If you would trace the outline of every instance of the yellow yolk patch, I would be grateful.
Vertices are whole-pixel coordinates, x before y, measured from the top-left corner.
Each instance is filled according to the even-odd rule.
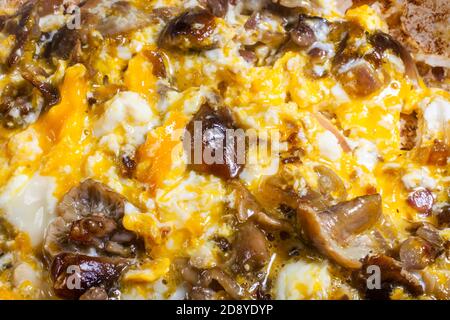
[[[156,192],[156,189],[162,186],[163,182],[171,168],[172,164],[172,159],[174,148],[180,144],[181,135],[187,122],[187,117],[180,113],[176,112],[171,114],[162,127],[157,128],[147,136],[147,141],[138,149],[138,158],[137,177],[139,181],[147,183],[152,193]]]
[[[141,52],[131,59],[128,64],[128,68],[124,76],[124,81],[127,88],[131,91],[142,94],[147,100],[149,104],[153,107],[156,105],[157,97],[156,86],[157,78],[154,74],[153,69],[153,65],[148,59],[143,52]]]

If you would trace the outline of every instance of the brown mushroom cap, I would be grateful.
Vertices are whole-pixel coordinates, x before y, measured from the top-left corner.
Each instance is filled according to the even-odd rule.
[[[332,259],[339,264],[350,269],[357,269],[361,267],[361,260],[377,247],[369,237],[360,234],[374,225],[380,218],[382,213],[381,202],[381,197],[379,194],[357,197],[352,200],[340,203],[325,210],[320,212],[305,203],[300,203],[297,212],[297,216],[302,229],[307,237],[320,252]]]
[[[215,46],[215,41],[212,37],[216,27],[215,17],[206,9],[200,8],[195,8],[185,12],[168,22],[168,23],[161,33],[158,42],[159,47],[166,49],[176,49],[185,51],[192,50],[198,50],[209,49]]]

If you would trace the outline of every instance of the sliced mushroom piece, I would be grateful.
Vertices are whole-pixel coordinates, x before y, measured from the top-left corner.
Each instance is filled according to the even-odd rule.
[[[92,216],[90,217],[81,219],[76,221],[72,223],[71,228],[69,234],[69,238],[73,241],[87,245],[92,245],[97,238],[102,238],[110,234],[117,229],[117,224],[113,219],[102,216]]]
[[[409,52],[401,43],[396,40],[391,36],[383,32],[379,31],[371,35],[368,40],[374,46],[374,50],[381,55],[387,50],[390,49],[401,58],[404,64],[405,68],[405,72],[410,80],[417,84],[419,79],[418,72],[414,60]]]
[[[417,212],[422,213],[430,213],[434,203],[434,197],[431,191],[427,189],[423,188],[419,188],[410,193],[407,200],[408,204],[416,210]]]
[[[419,279],[411,273],[404,269],[400,262],[392,258],[385,255],[372,255],[366,257],[363,262],[362,272],[366,275],[370,274],[368,267],[378,266],[380,270],[381,284],[395,284],[403,286],[410,292],[415,295],[419,295],[423,293],[423,287]]]
[[[123,259],[102,257],[93,257],[72,253],[60,253],[54,260],[51,267],[51,274],[54,281],[53,287],[55,294],[62,298],[71,299],[76,299],[83,295],[90,288],[101,286],[106,289],[110,289],[117,281],[127,266],[127,261]]]
[[[44,106],[41,112],[45,112],[51,107],[59,103],[61,98],[59,91],[56,87],[46,81],[44,74],[40,73],[39,69],[31,65],[26,65],[22,69],[21,73],[22,77],[34,86],[40,92],[44,99]]]
[[[382,87],[383,83],[372,65],[364,59],[356,59],[354,60],[350,60],[347,64],[340,67],[335,73],[339,81],[347,93],[354,96],[361,97],[367,96],[377,91]]]
[[[40,32],[39,31],[37,20],[37,13],[33,1],[31,1],[26,3],[12,16],[4,22],[4,31],[15,36],[15,44],[7,60],[7,65],[11,67],[17,64],[23,55],[28,42],[32,39],[38,38]]]
[[[191,287],[187,297],[192,300],[210,300],[217,299],[218,290],[219,291],[223,289],[232,299],[242,299],[244,295],[244,289],[229,275],[224,271],[217,267],[210,269],[200,270],[192,266],[187,259],[178,259],[174,261],[174,266],[181,274],[182,279]]]
[[[347,200],[347,192],[345,186],[343,182],[340,178],[334,171],[327,167],[322,165],[319,165],[314,168],[319,177],[318,182],[319,190],[321,194],[329,200],[334,200],[339,202]]]
[[[45,48],[44,56],[48,58],[51,57],[55,57],[60,59],[69,60],[73,59],[79,54],[78,49],[80,49],[81,43],[81,35],[80,30],[74,29],[69,29],[66,25],[56,32],[52,39]]]
[[[95,25],[95,29],[99,31],[104,37],[113,37],[119,35],[128,33],[145,27],[153,22],[153,15],[147,13],[134,6],[128,1],[117,1],[111,5],[111,6],[106,17],[102,19]]]
[[[237,177],[243,169],[245,164],[245,138],[244,133],[238,130],[228,110],[224,107],[219,107],[215,109],[206,102],[200,109],[187,126],[187,131],[189,135],[184,144],[186,151],[190,156],[190,161],[189,168],[198,172],[211,174],[224,179],[229,179]]]
[[[30,95],[21,96],[13,97],[5,97],[0,105],[0,121],[4,128],[11,129],[16,129],[25,127],[38,118],[38,113],[30,102],[32,98],[30,93]]]
[[[113,190],[103,184],[90,179],[84,181],[79,185],[71,189],[63,198],[56,208],[57,215],[62,217],[66,222],[72,222],[92,215],[96,213],[101,213],[106,217],[118,220],[122,218],[124,214],[124,198]]]
[[[229,4],[229,0],[206,0],[208,7],[213,15],[217,17],[224,17],[226,14],[228,10]]]
[[[237,218],[240,223],[247,222],[245,221],[250,220],[258,224],[262,228],[266,230],[272,230],[285,231],[289,232],[292,231],[292,227],[288,222],[284,220],[278,219],[267,214],[257,200],[248,190],[242,183],[236,180],[232,180],[229,185],[235,193],[237,210]]]
[[[213,48],[217,43],[213,36],[216,29],[216,23],[215,18],[208,10],[200,8],[195,8],[181,14],[169,22],[160,34],[158,42],[159,47],[170,50],[172,49],[186,51],[192,50],[199,51]]]
[[[328,33],[328,21],[320,17],[308,16],[301,14],[296,25],[290,31],[291,40],[299,47],[303,49],[309,48],[312,44],[318,40],[318,36],[321,37]],[[317,31],[318,35],[315,35]]]
[[[403,242],[400,248],[399,255],[404,267],[409,270],[420,270],[433,263],[436,257],[436,251],[433,245],[427,241],[420,237],[414,236],[409,238]]]
[[[269,261],[270,255],[266,238],[263,232],[252,222],[245,222],[244,224],[240,225],[236,233],[236,237],[233,243],[233,249],[236,256],[233,267],[235,267],[237,272],[242,272],[244,273],[259,270]]]
[[[213,281],[216,281],[225,291],[232,299],[238,300],[242,298],[244,294],[244,290],[238,283],[222,270],[218,268],[213,268],[211,269],[207,269],[200,273],[200,277],[199,282],[201,286],[206,288],[211,286]]]
[[[142,244],[136,235],[129,231],[125,230],[122,224],[122,219],[124,212],[124,198],[101,183],[91,180],[86,180],[79,185],[71,189],[62,199],[56,208],[57,218],[49,225],[44,242],[44,251],[48,259],[52,260],[56,255],[62,252],[78,252],[86,254],[113,255],[130,258],[136,255]]]
[[[419,270],[423,269],[434,262],[443,249],[444,241],[441,237],[438,229],[428,223],[418,223],[411,226],[411,231],[413,231],[414,235],[410,237],[401,244],[399,252],[399,255],[404,267],[409,270]]]
[[[300,203],[297,212],[297,216],[301,227],[306,236],[320,252],[346,268],[357,269],[361,267],[361,260],[372,251],[378,248],[375,241],[366,235],[362,233],[372,227],[380,218],[382,214],[381,196],[378,194],[359,197],[352,200],[340,203],[325,210],[321,211],[314,210],[311,206],[305,203]]]

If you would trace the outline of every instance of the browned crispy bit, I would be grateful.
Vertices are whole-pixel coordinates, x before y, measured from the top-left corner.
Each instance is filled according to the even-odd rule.
[[[213,38],[213,34],[215,30],[216,26],[215,18],[208,10],[200,8],[196,8],[185,12],[168,22],[168,23],[159,36],[158,44],[161,48],[168,49],[176,49],[185,51],[194,50],[201,50],[213,48],[216,44],[216,42]]]
[[[213,15],[219,17],[224,17],[226,14],[228,10],[228,0],[207,0],[207,3],[208,7]]]
[[[404,113],[400,113],[400,134],[401,150],[412,150],[417,144],[417,137],[418,121],[417,114],[418,113],[414,112],[410,114]]]
[[[290,35],[292,40],[295,44],[301,48],[307,48],[313,44],[316,40],[316,38],[315,34],[313,30],[305,21],[305,17],[304,15],[300,15],[296,26],[290,31]]]

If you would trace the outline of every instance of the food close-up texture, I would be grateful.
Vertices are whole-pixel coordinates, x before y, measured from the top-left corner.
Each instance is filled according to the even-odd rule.
[[[162,299],[214,300],[271,300],[450,299],[450,6],[447,0],[8,0],[0,0],[0,299],[70,299],[95,300]]]

